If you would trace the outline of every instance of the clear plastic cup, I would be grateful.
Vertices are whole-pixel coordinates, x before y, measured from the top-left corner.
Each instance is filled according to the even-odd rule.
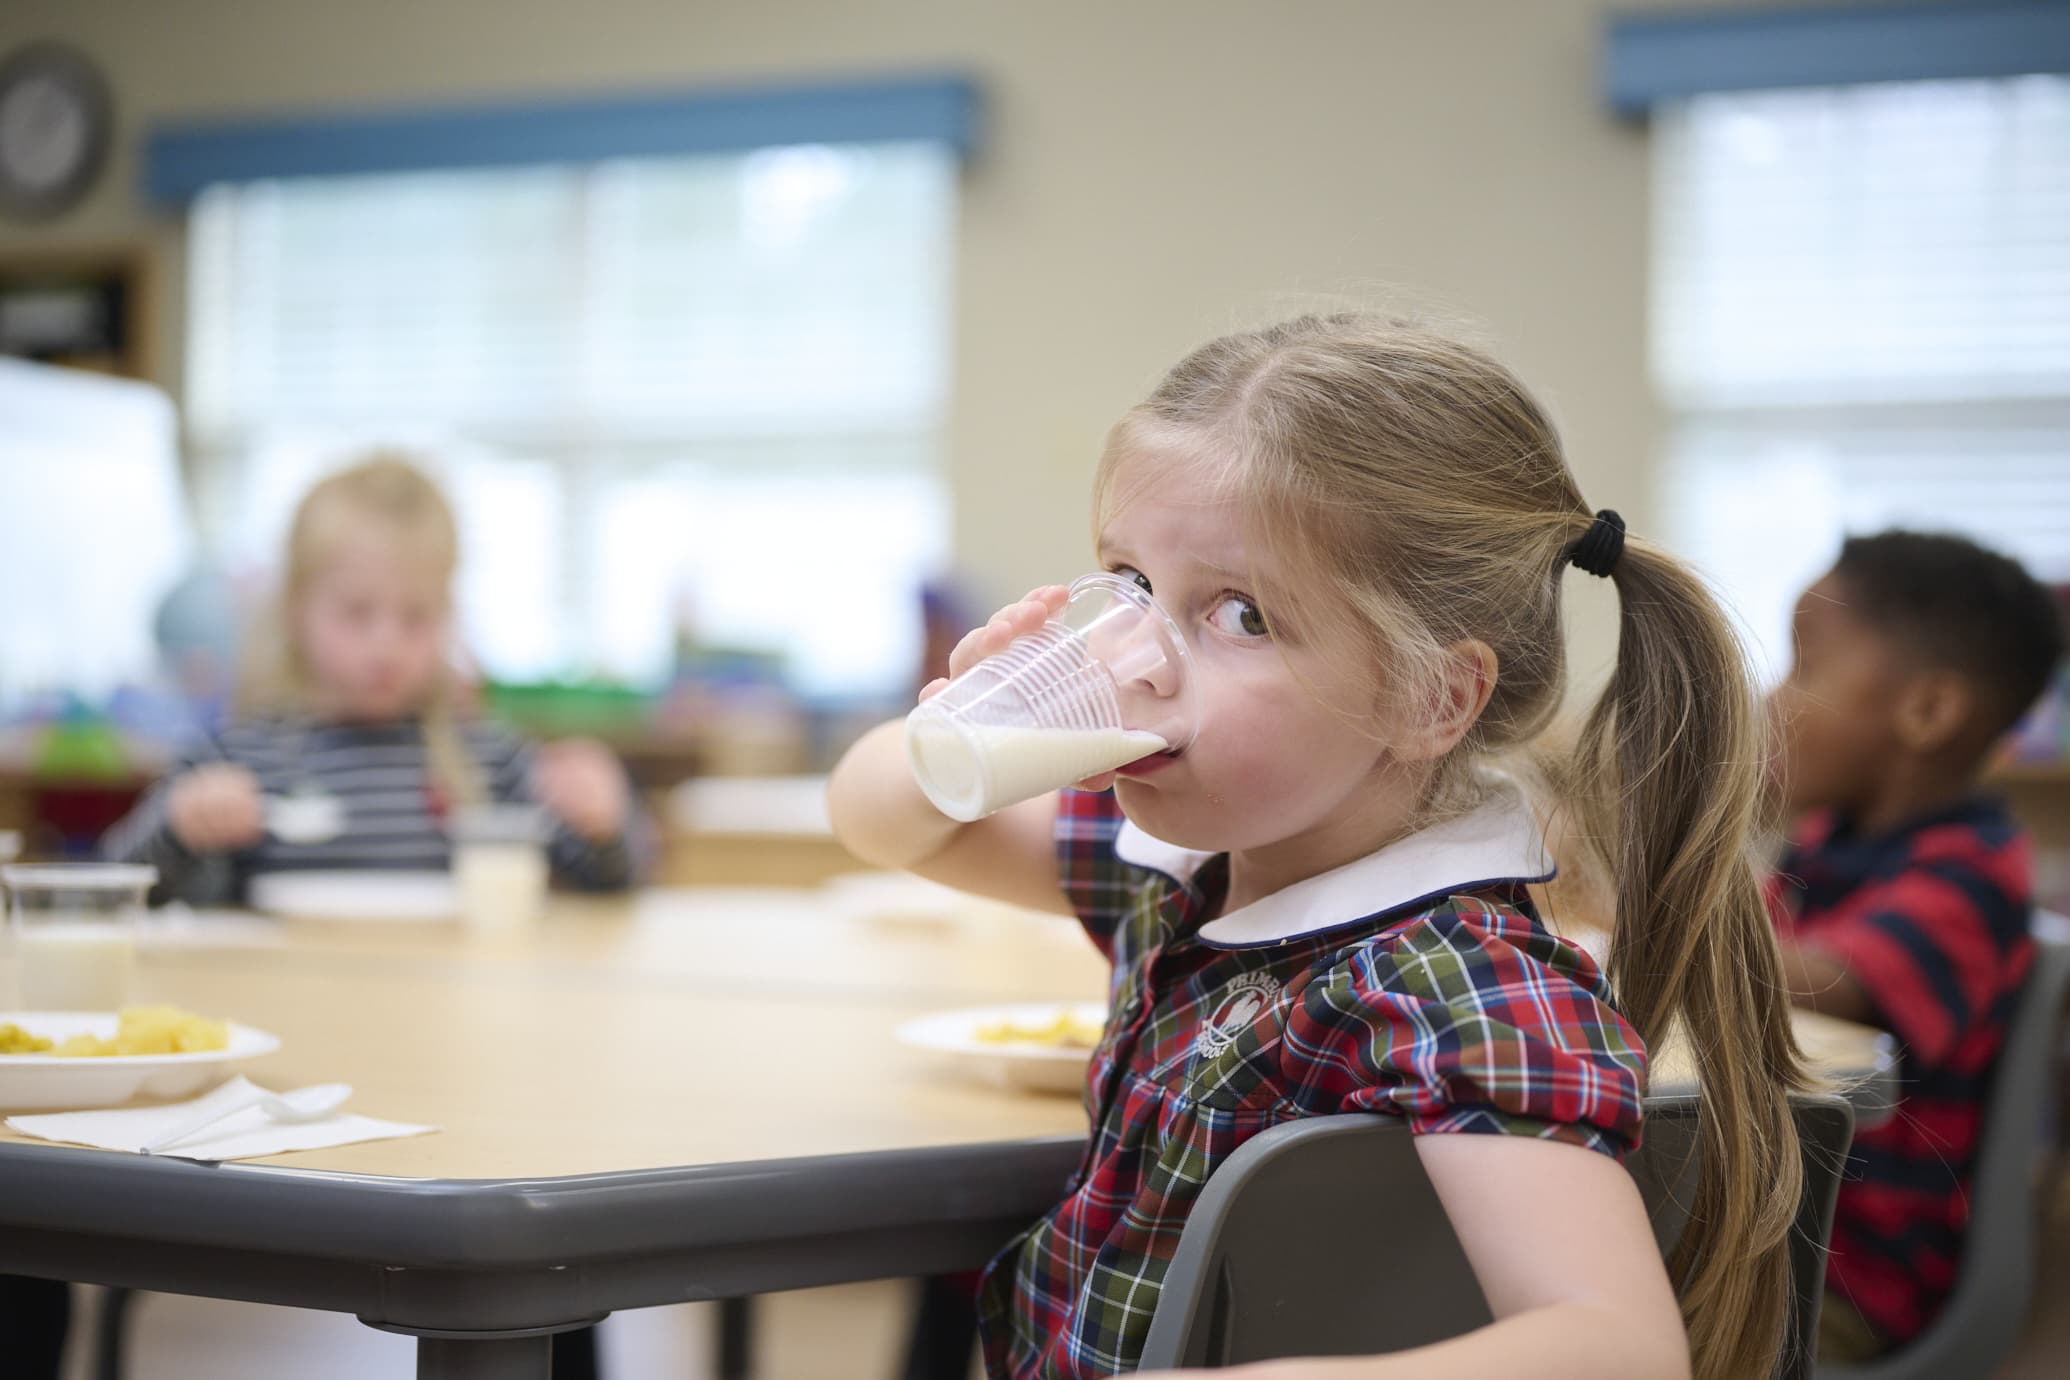
[[[116,1012],[130,1002],[134,980],[137,923],[158,872],[148,865],[90,864],[30,864],[0,867],[0,877],[9,892],[9,924],[20,1004],[25,1010]]]
[[[1140,585],[1104,572],[1082,577],[1071,585],[1067,603],[1057,616],[961,674],[906,718],[906,745],[915,778],[932,803],[950,817],[965,822],[1162,751],[1189,746],[1199,729],[1190,655],[1181,629]]]
[[[452,872],[463,922],[472,930],[484,934],[510,934],[531,926],[543,916],[548,890],[547,823],[543,810],[531,805],[503,804],[463,808],[455,813],[448,826],[452,842]]]

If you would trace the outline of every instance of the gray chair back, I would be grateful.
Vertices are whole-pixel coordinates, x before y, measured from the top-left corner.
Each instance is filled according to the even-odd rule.
[[[1382,1114],[1351,1114],[1294,1121],[1270,1128],[1245,1143],[1211,1175],[1187,1220],[1162,1289],[1139,1366],[1144,1370],[1229,1365],[1278,1357],[1370,1354],[1444,1340],[1493,1321],[1481,1291],[1402,1121]]]
[[[1935,1322],[1904,1347],[1868,1363],[1819,1367],[1818,1380],[1927,1380],[1950,1376],[1989,1376],[2017,1345],[2034,1292],[2038,1243],[2037,1176],[2048,1149],[2043,1127],[2052,1126],[2065,992],[2070,988],[2070,945],[2040,942],[2026,984],[2011,1021],[1987,1102],[1970,1189],[1970,1217],[1953,1290]]]
[[[1790,1098],[1803,1164],[1803,1186],[1790,1246],[1792,1309],[1788,1350],[1773,1374],[1788,1380],[1812,1375],[1832,1220],[1854,1130],[1855,1108],[1839,1095],[1805,1094]],[[1642,1149],[1631,1158],[1631,1169],[1646,1203],[1663,1257],[1672,1250],[1685,1226],[1700,1166],[1700,1101],[1694,1094],[1648,1099]]]
[[[1376,1354],[1444,1340],[1489,1323],[1493,1318],[1404,1124],[1383,1114],[1306,1119],[1272,1128],[1248,1141],[1211,1176],[1187,1221],[1162,1290],[1140,1363],[1142,1370],[1231,1365],[1279,1357]],[[1792,1260],[1798,1323],[1785,1377],[1808,1376],[1808,1339],[1814,1337],[1832,1207],[1852,1130],[1852,1110],[1837,1096],[1793,1098],[1808,1173]],[[1692,1097],[1648,1099],[1644,1143],[1630,1163],[1665,1250],[1681,1232],[1698,1163],[1698,1101]]]

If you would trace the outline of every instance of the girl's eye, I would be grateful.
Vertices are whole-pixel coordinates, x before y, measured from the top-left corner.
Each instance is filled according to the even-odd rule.
[[[1150,580],[1140,572],[1131,567],[1124,565],[1118,565],[1112,568],[1111,572],[1125,579],[1131,580],[1147,593],[1154,593]]]
[[[1247,597],[1235,593],[1223,597],[1209,614],[1209,623],[1221,632],[1240,637],[1265,637],[1269,630],[1261,610]]]

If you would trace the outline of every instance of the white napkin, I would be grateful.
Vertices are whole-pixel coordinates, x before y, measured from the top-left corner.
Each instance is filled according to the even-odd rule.
[[[316,1121],[294,1124],[274,1122],[256,1105],[232,1115],[157,1153],[162,1155],[214,1162],[425,1134],[438,1127],[384,1121],[340,1111]],[[186,1102],[146,1107],[8,1117],[5,1126],[22,1134],[46,1140],[134,1152],[213,1106],[222,1106],[254,1093],[255,1086],[239,1075],[200,1097]]]

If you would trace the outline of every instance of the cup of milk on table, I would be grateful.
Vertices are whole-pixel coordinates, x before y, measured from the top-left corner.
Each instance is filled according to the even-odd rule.
[[[1073,582],[1065,606],[1054,618],[968,669],[907,716],[905,733],[908,756],[917,781],[932,803],[953,819],[970,822],[1010,805],[1162,752],[1184,749],[1198,732],[1198,717],[1190,653],[1180,628],[1140,584],[1101,572]]]
[[[462,808],[451,818],[452,872],[463,921],[471,931],[485,935],[506,934],[527,928],[542,917],[548,892],[547,820],[541,808],[525,804],[497,804]]]
[[[48,1011],[115,1011],[130,1003],[134,978],[137,924],[149,890],[158,878],[155,867],[125,864],[72,863],[0,866],[0,878],[9,893],[9,928],[21,1008]]]

